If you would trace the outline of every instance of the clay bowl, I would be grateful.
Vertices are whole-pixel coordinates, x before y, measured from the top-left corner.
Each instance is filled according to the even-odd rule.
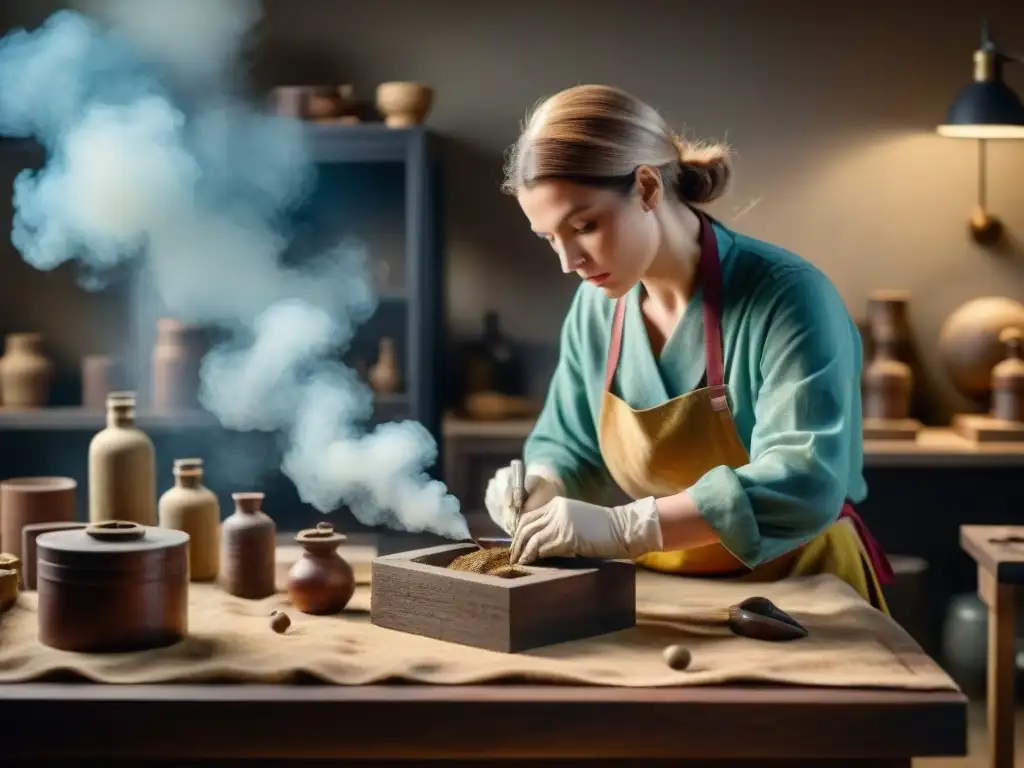
[[[434,91],[426,85],[410,82],[386,82],[380,84],[376,91],[376,101],[378,110],[385,116],[385,124],[390,127],[406,127],[421,124],[428,114],[433,102]]]

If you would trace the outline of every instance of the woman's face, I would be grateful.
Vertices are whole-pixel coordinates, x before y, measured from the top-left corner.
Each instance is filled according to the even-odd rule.
[[[627,293],[645,273],[657,250],[658,232],[653,216],[647,215],[650,207],[638,191],[626,196],[616,191],[589,187],[566,181],[553,180],[539,183],[531,188],[519,190],[518,200],[536,236],[548,241],[559,258],[564,273],[575,272],[580,278],[600,287],[611,298],[617,298]]]

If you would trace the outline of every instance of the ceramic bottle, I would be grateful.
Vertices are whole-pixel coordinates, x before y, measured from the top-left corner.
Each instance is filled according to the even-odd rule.
[[[875,338],[875,356],[864,370],[864,387],[863,414],[865,419],[892,420],[908,419],[913,388],[913,375],[910,366],[897,358],[895,344],[892,339],[884,336]]]
[[[373,390],[380,394],[395,393],[398,389],[398,364],[394,340],[389,337],[384,337],[379,342],[379,348],[378,361],[369,369],[368,380]]]
[[[131,392],[114,392],[107,396],[107,427],[95,435],[90,443],[88,460],[89,498],[89,518],[91,522],[115,520],[128,521],[154,527],[158,523],[154,445],[148,435],[135,425],[136,395]]]
[[[300,531],[294,540],[305,549],[302,556],[290,569],[287,588],[292,604],[299,610],[307,614],[322,615],[334,614],[342,611],[354,594],[355,582],[353,569],[338,553],[337,548],[347,537],[335,532],[329,522],[319,522],[315,528]]]
[[[157,322],[157,336],[153,351],[153,407],[159,410],[192,409],[199,407],[200,367],[204,351],[201,336],[201,329],[196,326],[182,323],[172,318],[160,318]]]
[[[992,369],[992,415],[998,419],[1017,423],[1024,422],[1024,360],[1022,354],[1024,350],[1024,333],[1018,327],[1009,327],[1000,332],[999,339],[1007,348],[1007,357]]]
[[[235,596],[250,599],[262,599],[275,593],[276,559],[276,524],[262,509],[264,494],[259,492],[232,493],[235,504],[234,513],[224,520],[221,529],[220,584],[225,591]]]
[[[158,502],[159,523],[161,527],[179,530],[189,534],[189,568],[191,581],[208,581],[216,578],[219,570],[219,543],[220,509],[217,496],[203,484],[203,460],[196,458],[176,459],[173,466],[174,485],[162,494]]]
[[[0,400],[5,406],[15,408],[39,408],[48,404],[53,368],[53,364],[44,356],[42,335],[38,333],[13,333],[6,336],[4,353],[0,360]]]

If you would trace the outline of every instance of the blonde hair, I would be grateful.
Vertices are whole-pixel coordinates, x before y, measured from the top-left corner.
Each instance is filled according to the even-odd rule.
[[[667,189],[674,189],[679,199],[690,204],[708,203],[722,196],[732,179],[731,151],[728,146],[718,143],[690,142],[675,133],[657,111],[639,99],[619,89],[601,85],[580,85],[562,91],[542,101],[528,117],[520,137],[508,152],[502,190],[514,196],[519,190],[548,179],[563,179],[594,186],[633,188],[635,169],[643,164],[658,168]]]

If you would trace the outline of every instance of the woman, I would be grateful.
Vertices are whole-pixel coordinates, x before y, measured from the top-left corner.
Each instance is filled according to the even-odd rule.
[[[693,145],[674,134],[655,110],[625,92],[605,86],[578,86],[544,100],[532,115],[509,157],[505,190],[515,195],[534,232],[552,246],[565,273],[575,272],[582,280],[561,331],[560,357],[541,415],[525,446],[528,500],[519,517],[512,509],[508,469],[501,469],[488,485],[486,504],[492,518],[512,535],[512,559],[520,564],[551,556],[630,558],[648,568],[679,574],[765,580],[821,573],[834,573],[879,609],[886,610],[880,586],[892,576],[887,562],[849,503],[864,499],[860,386],[862,351],[859,334],[834,286],[820,270],[790,252],[731,230],[694,207],[720,197],[731,176],[729,152],[721,145]],[[615,507],[594,503],[613,482],[635,501]]]

